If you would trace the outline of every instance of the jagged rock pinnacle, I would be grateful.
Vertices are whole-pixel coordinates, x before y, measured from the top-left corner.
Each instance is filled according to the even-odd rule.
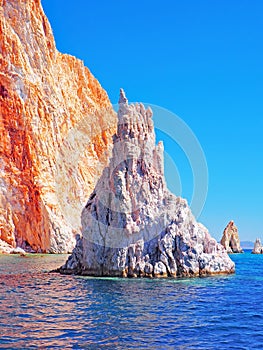
[[[229,257],[225,249],[212,238],[207,229],[195,220],[186,201],[170,193],[166,185],[163,167],[163,147],[161,142],[156,147],[154,127],[151,110],[146,110],[143,104],[129,104],[122,89],[120,95],[117,132],[114,137],[114,143],[112,151],[112,157],[96,185],[94,190],[82,212],[81,218],[83,235],[65,265],[60,269],[60,273],[71,273],[96,276],[141,277],[178,277],[201,276],[234,272],[235,266]]]
[[[128,99],[127,99],[124,91],[121,87],[120,92],[120,94],[118,103],[121,104],[126,104],[127,106],[128,102]]]

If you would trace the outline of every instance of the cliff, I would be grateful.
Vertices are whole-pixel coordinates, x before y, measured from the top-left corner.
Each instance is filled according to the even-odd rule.
[[[240,244],[240,241],[237,227],[236,226],[233,221],[230,221],[224,230],[222,238],[220,242],[224,247],[227,251],[229,253],[243,253],[243,251]]]
[[[80,60],[57,51],[50,25],[44,13],[39,0],[0,0],[0,180],[0,245],[5,252],[18,245],[28,251],[49,252],[70,252],[75,244],[75,233],[79,231],[81,226],[79,213],[108,160],[116,125],[116,115],[113,111],[107,95],[98,82]]]
[[[229,257],[225,249],[212,238],[206,228],[195,220],[187,203],[184,199],[175,196],[168,191],[164,177],[163,160],[163,147],[162,142],[155,146],[155,136],[151,109],[146,110],[142,104],[129,105],[122,89],[119,104],[117,133],[114,137],[114,144],[112,156],[109,166],[105,168],[82,213],[83,238],[79,238],[73,253],[59,272],[68,274],[73,273],[84,275],[136,277],[140,276],[157,277],[167,277],[200,276],[234,272],[235,266]]]

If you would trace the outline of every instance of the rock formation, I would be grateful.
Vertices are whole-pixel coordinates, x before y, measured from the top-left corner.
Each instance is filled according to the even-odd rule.
[[[109,166],[105,168],[95,188],[82,212],[82,228],[83,238],[79,237],[73,252],[64,266],[60,268],[60,273],[73,273],[85,275],[104,276],[128,276],[132,277],[141,276],[156,277],[179,276],[202,276],[233,272],[235,268],[225,249],[212,238],[206,228],[195,220],[185,199],[177,197],[168,191],[165,182],[163,164],[163,143],[155,144],[155,136],[151,109],[145,109],[142,104],[129,105],[122,89],[119,104],[117,133],[114,137],[113,153]]]
[[[107,95],[98,82],[80,60],[57,51],[50,25],[43,11],[39,0],[0,0],[0,180],[0,246],[6,250],[19,246],[27,250],[46,252],[67,252],[73,249],[75,242],[74,234],[81,229],[79,213],[109,158],[108,152],[112,146],[112,136],[116,129],[116,115],[113,111]]]
[[[259,238],[257,238],[254,244],[254,247],[252,251],[253,254],[263,254],[263,247]]]
[[[240,244],[240,241],[237,227],[236,226],[234,223],[234,221],[230,221],[224,230],[222,238],[220,242],[224,247],[227,251],[229,253],[243,253],[243,251]]]

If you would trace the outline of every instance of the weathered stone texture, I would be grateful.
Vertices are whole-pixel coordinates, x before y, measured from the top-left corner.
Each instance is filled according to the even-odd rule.
[[[81,226],[79,213],[107,162],[116,126],[116,115],[113,111],[107,95],[98,82],[80,60],[72,56],[63,54],[57,51],[50,25],[44,13],[39,0],[0,0],[0,182],[0,239],[13,247],[19,246],[29,250],[47,252],[71,252],[75,243],[75,233],[80,231]]]
[[[168,191],[164,177],[163,160],[163,147],[162,142],[155,146],[155,136],[151,109],[145,109],[142,104],[129,105],[122,89],[119,104],[117,133],[114,137],[114,144],[112,156],[109,165],[104,170],[82,213],[83,238],[80,239],[71,257],[59,271],[63,273],[75,273],[84,275],[138,277],[165,277],[200,276],[234,272],[235,268],[225,249],[212,238],[206,228],[195,220],[185,199],[177,197]]]
[[[237,227],[236,226],[234,223],[234,221],[230,221],[226,227],[223,233],[223,235],[220,243],[222,244],[229,254],[230,253],[243,253],[243,251],[240,244],[240,241]]]

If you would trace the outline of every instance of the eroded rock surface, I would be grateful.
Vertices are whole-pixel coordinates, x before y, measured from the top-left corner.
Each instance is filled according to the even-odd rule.
[[[114,137],[113,153],[109,166],[105,168],[82,213],[83,238],[79,238],[73,253],[64,266],[60,269],[60,273],[72,273],[97,276],[164,277],[201,276],[234,272],[235,267],[224,248],[211,237],[207,229],[195,220],[185,199],[177,197],[168,191],[165,182],[163,164],[163,143],[155,144],[155,136],[151,110],[146,108],[141,104],[130,105],[121,89],[119,104],[117,133]]]
[[[234,221],[230,221],[224,230],[222,238],[220,243],[222,244],[229,254],[230,253],[243,253],[243,249],[241,248],[239,234],[238,235],[238,230],[235,224],[234,225]]]
[[[75,235],[81,228],[79,213],[107,162],[117,122],[107,95],[98,82],[80,60],[57,51],[50,25],[44,13],[39,0],[0,0],[0,174],[0,240],[6,243],[1,244],[2,248],[20,246],[28,251],[49,252],[71,252],[75,243]]]

